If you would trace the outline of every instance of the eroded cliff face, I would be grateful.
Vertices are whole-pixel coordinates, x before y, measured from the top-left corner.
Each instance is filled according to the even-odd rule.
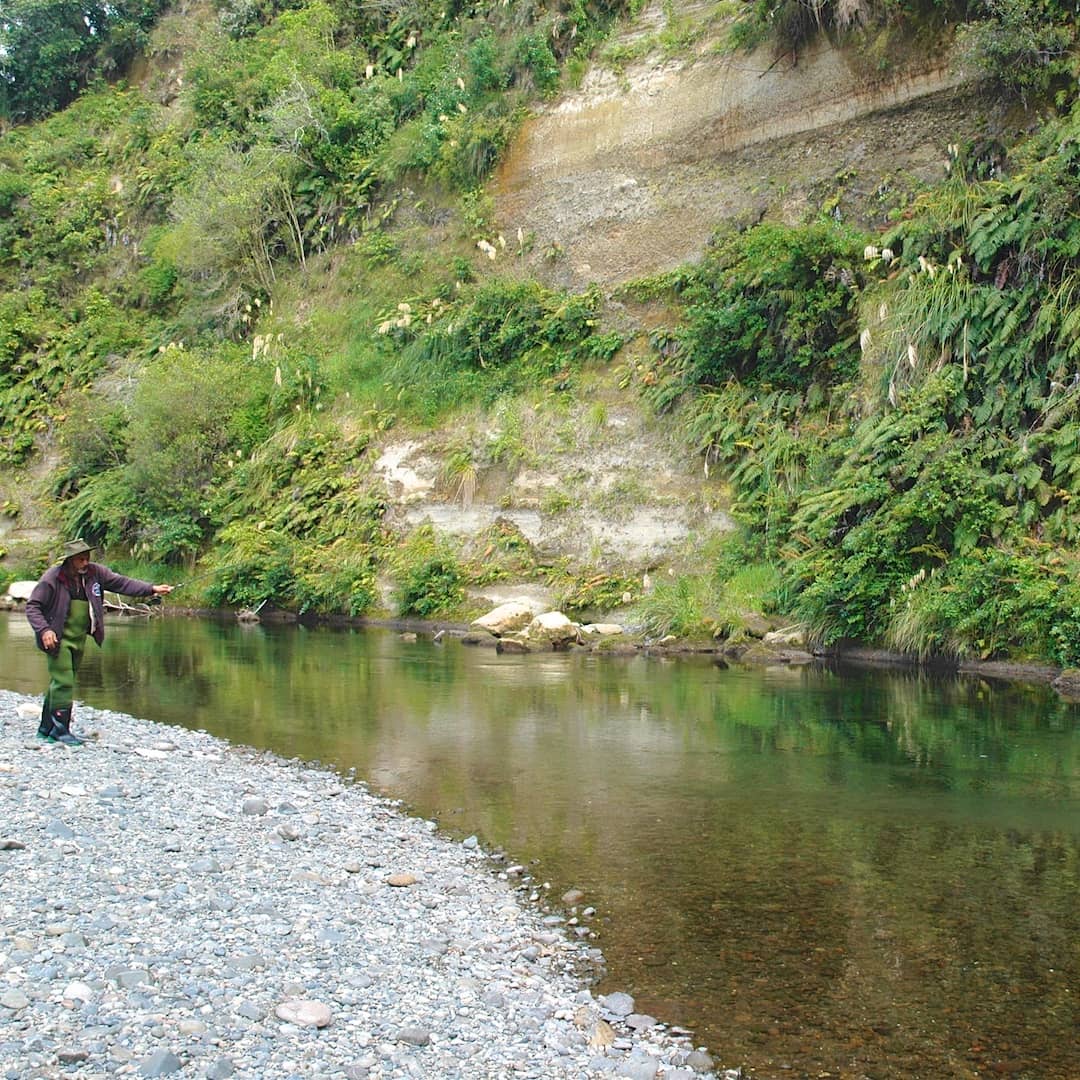
[[[713,230],[725,220],[755,221],[767,215],[793,222],[820,208],[872,225],[893,190],[943,176],[947,144],[981,136],[987,125],[979,101],[943,56],[915,56],[877,72],[857,50],[836,48],[822,37],[802,54],[777,58],[767,49],[735,55],[717,52],[718,39],[706,35],[692,56],[674,60],[644,58],[621,73],[596,66],[579,89],[540,109],[526,124],[492,185],[500,222],[508,241],[521,230],[538,273],[565,286],[611,285],[676,266],[699,256]],[[653,27],[666,18],[655,3],[640,18]],[[628,39],[641,32],[640,24],[625,31]]]
[[[540,278],[575,290],[595,282],[606,288],[696,259],[720,223],[775,218],[794,223],[822,210],[864,225],[884,224],[900,193],[943,176],[949,143],[980,137],[988,127],[981,102],[940,57],[916,56],[879,73],[857,51],[836,49],[824,39],[797,57],[776,58],[765,49],[749,55],[722,55],[706,33],[692,55],[679,60],[643,59],[620,73],[596,65],[579,88],[542,108],[528,121],[492,183],[500,227],[511,251],[518,235],[528,240],[516,257]],[[708,539],[732,527],[723,478],[710,474],[669,425],[647,415],[633,390],[620,390],[614,372],[596,373],[589,392],[580,387],[572,415],[529,417],[531,465],[487,471],[467,506],[439,481],[440,436],[413,433],[407,441],[388,440],[377,468],[390,494],[394,524],[408,529],[425,522],[465,543],[502,517],[540,553],[578,565],[654,573],[699,568]],[[664,314],[614,302],[610,311],[623,330],[645,329]],[[656,29],[666,17],[660,4],[653,4],[622,40]],[[585,417],[592,400],[605,403],[600,428],[591,427]],[[487,598],[496,602],[520,592],[520,583],[503,584]],[[676,0],[677,12],[706,15],[705,8]],[[493,416],[487,438],[498,438],[500,421]]]

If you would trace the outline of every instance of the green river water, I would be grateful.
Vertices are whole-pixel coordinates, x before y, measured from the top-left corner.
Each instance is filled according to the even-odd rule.
[[[890,671],[722,667],[705,658],[606,657],[580,653],[503,656],[453,640],[404,642],[392,631],[238,625],[174,618],[112,620],[104,650],[89,647],[78,696],[89,704],[189,727],[348,771],[460,838],[473,834],[549,882],[553,904],[570,886],[584,891],[608,973],[596,990],[631,992],[639,1010],[691,1028],[723,1066],[742,1065],[753,1078],[962,1078],[1006,1075],[1037,1080],[1080,1079],[1080,711],[1045,688]],[[0,615],[0,687],[40,695],[45,667],[21,615]]]

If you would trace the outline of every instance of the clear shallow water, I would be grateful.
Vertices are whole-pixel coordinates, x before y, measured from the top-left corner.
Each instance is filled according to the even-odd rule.
[[[744,1065],[754,1077],[942,1078],[1008,1075],[1044,1080],[1080,1078],[1080,711],[1040,688],[874,671],[722,669],[703,657],[672,660],[575,654],[504,656],[451,641],[405,643],[389,632],[240,626],[176,619],[112,621],[104,651],[89,648],[79,696],[94,705],[211,731],[226,738],[349,769],[461,838],[472,833],[534,867],[556,898],[571,886],[584,889],[610,970],[605,988],[634,993],[640,1010],[692,1027],[725,1066]],[[22,616],[0,616],[0,686],[37,695],[45,670]]]

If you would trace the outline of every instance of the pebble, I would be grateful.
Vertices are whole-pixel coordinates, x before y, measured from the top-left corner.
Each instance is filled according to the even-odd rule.
[[[144,1060],[139,1066],[139,1075],[146,1077],[159,1077],[169,1075],[178,1071],[182,1068],[182,1064],[175,1054],[167,1050],[159,1050]]]
[[[690,1031],[676,1032],[635,1011],[632,997],[617,992],[595,999],[588,985],[604,958],[557,916],[530,904],[518,886],[525,867],[512,864],[500,875],[476,836],[459,843],[373,794],[353,776],[226,743],[212,736],[83,706],[79,718],[98,738],[77,750],[33,739],[41,702],[0,689],[0,926],[0,1076],[192,1076],[213,1080],[340,1076],[368,1080],[449,1077],[472,1080],[517,1076],[551,1080],[716,1078],[711,1055],[693,1047]]]
[[[276,1007],[275,1013],[278,1018],[297,1025],[319,1028],[324,1028],[330,1024],[333,1016],[331,1009],[321,1002],[302,1000],[285,1002]]]

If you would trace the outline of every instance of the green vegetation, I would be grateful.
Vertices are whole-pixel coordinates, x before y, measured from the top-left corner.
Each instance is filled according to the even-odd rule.
[[[1075,38],[1075,10],[1059,0],[778,0],[754,0],[735,23],[730,37],[733,47],[748,49],[768,42],[779,56],[794,56],[822,32],[847,40],[884,66],[896,46],[902,44],[901,32],[915,33],[923,47],[941,51],[958,30],[962,62],[974,72],[997,83],[999,89],[1020,96],[1043,94],[1057,84],[1066,84],[1072,66],[1067,54]]]
[[[505,407],[521,390],[566,393],[582,364],[607,360],[622,340],[598,329],[599,294],[559,294],[508,274],[512,259],[492,224],[490,202],[479,188],[520,121],[524,104],[557,88],[561,63],[592,48],[618,9],[603,3],[512,9],[496,4],[463,12],[434,6],[218,5],[192,21],[169,15],[153,30],[154,6],[86,10],[52,1],[8,5],[0,31],[0,80],[9,117],[42,120],[0,134],[0,464],[25,464],[43,436],[55,431],[63,460],[52,478],[60,527],[130,556],[191,567],[200,561],[203,600],[252,606],[268,601],[310,612],[359,614],[376,603],[375,573],[394,548],[382,525],[383,505],[363,457],[369,434],[402,420],[432,424],[470,402]],[[446,563],[427,567],[405,591],[409,611],[438,611],[456,595]],[[135,50],[146,54],[149,68],[140,87],[91,83],[96,74],[119,75]],[[443,249],[431,250],[425,228],[439,218],[453,223]],[[463,461],[456,475],[461,497],[467,497],[471,474]],[[497,452],[512,455],[512,424]],[[322,274],[332,257],[337,265],[330,286]]]
[[[778,593],[788,613],[806,622],[818,640],[887,642],[916,654],[1035,657],[1073,665],[1080,656],[1076,567],[1080,375],[1076,298],[1080,271],[1075,184],[1069,179],[1080,161],[1080,110],[1045,124],[1043,130],[1015,152],[1001,178],[984,179],[980,161],[957,148],[950,180],[920,197],[877,245],[867,245],[862,271],[851,264],[851,237],[830,225],[789,231],[783,247],[793,258],[777,260],[773,225],[725,236],[702,266],[665,280],[686,315],[678,334],[658,337],[656,365],[642,376],[643,390],[661,409],[677,409],[703,452],[731,476],[737,512],[784,573]],[[818,336],[803,366],[796,348],[808,323]],[[762,314],[758,289],[764,279],[779,302]],[[692,615],[702,604],[684,588],[674,603]],[[713,329],[720,326],[740,347],[717,351]],[[810,270],[821,279],[819,287],[806,287]]]
[[[465,587],[516,572],[548,577],[570,611],[597,612],[632,599],[649,634],[740,637],[760,613],[804,622],[818,641],[885,642],[917,655],[1030,657],[1080,665],[1080,521],[1072,507],[1080,491],[1080,204],[1080,115],[1073,107],[1073,17],[1053,0],[751,4],[737,23],[736,41],[795,51],[818,32],[861,36],[867,57],[909,22],[944,40],[956,30],[964,64],[1010,98],[1042,104],[1044,120],[1021,145],[951,146],[947,178],[907,195],[881,236],[838,223],[829,204],[797,226],[770,220],[717,233],[701,262],[626,288],[627,297],[671,311],[622,371],[728,482],[742,534],[646,590],[617,570],[542,566],[522,535],[505,523],[454,548],[425,530],[395,535],[367,450],[393,424],[452,427],[440,480],[449,498],[468,505],[489,469],[536,464],[527,421],[541,401],[559,439],[593,438],[606,422],[601,400],[571,429],[569,404],[628,343],[599,289],[573,293],[540,285],[525,270],[535,237],[506,243],[484,185],[532,102],[553,95],[595,49],[624,6],[611,2],[455,6],[219,3],[187,21],[147,3],[100,8],[18,0],[0,22],[0,86],[9,127],[0,134],[0,467],[19,469],[45,444],[60,454],[50,478],[58,528],[83,535],[125,558],[178,568],[213,604],[278,605],[314,615],[355,615],[380,608],[391,577],[399,610],[422,618],[463,613]],[[608,504],[630,510],[647,482],[630,473],[588,501],[571,488],[552,488],[546,512]],[[626,63],[645,47],[673,54],[696,48],[700,26],[669,7],[661,33],[607,59]]]
[[[708,543],[696,554],[703,570],[662,577],[638,599],[633,609],[633,619],[649,637],[658,639],[670,635],[690,639],[719,638],[736,644],[748,636],[750,624],[763,625],[762,614],[777,613],[780,575],[775,565],[761,559],[755,549],[756,539],[752,532],[743,530]]]
[[[148,43],[148,32],[165,3],[160,0],[124,0],[108,3],[67,0],[6,0],[0,20],[0,117],[23,120],[42,116],[69,103],[93,77],[112,77],[121,72]]]

